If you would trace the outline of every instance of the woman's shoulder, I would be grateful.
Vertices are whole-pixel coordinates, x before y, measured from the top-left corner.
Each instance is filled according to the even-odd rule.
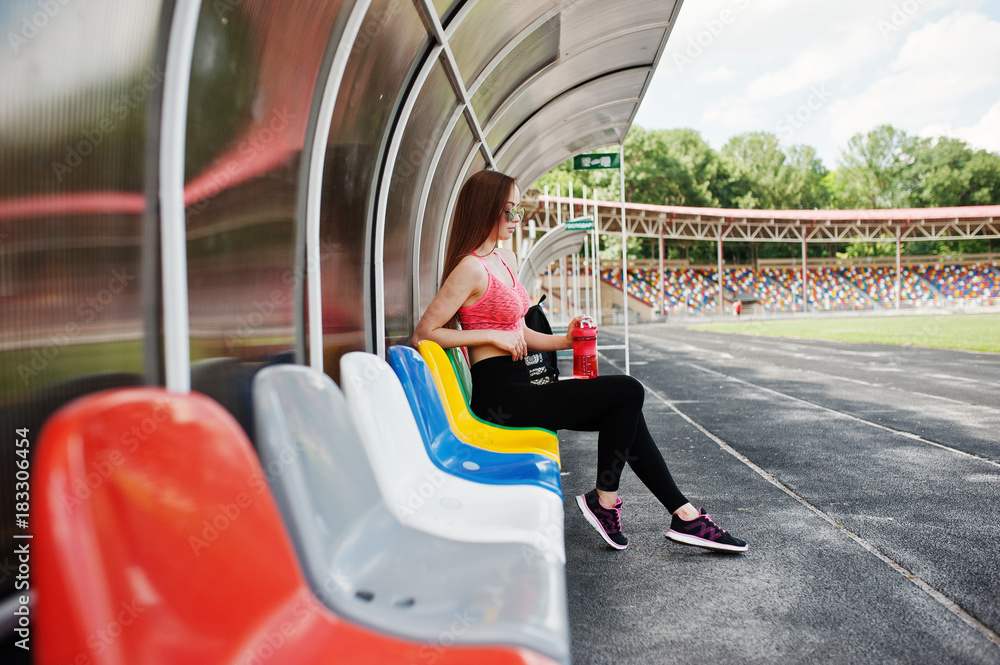
[[[498,247],[497,252],[512,270],[516,270],[517,266],[517,258],[515,253],[511,249]]]
[[[486,268],[481,258],[471,253],[463,257],[456,266],[455,271],[461,271],[467,275],[471,274],[473,275],[485,272]]]
[[[461,282],[470,282],[477,283],[488,276],[487,270],[480,258],[470,254],[461,259],[452,272],[448,279],[453,278]]]

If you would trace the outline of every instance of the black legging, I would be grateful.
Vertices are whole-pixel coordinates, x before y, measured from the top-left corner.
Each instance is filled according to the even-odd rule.
[[[559,381],[539,386],[530,384],[527,366],[522,362],[515,362],[508,356],[498,356],[478,362],[471,369],[473,388],[471,410],[481,418],[499,425],[518,427],[541,427],[552,430],[598,431],[597,489],[616,492],[626,462],[639,478],[671,513],[688,502],[676,485],[659,450],[648,431],[642,412],[644,389],[640,382],[631,377],[622,375],[600,376],[592,379]]]

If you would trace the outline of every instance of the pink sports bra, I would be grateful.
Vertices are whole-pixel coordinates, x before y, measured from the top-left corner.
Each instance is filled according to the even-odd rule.
[[[482,297],[472,305],[458,309],[458,318],[464,330],[483,329],[490,329],[506,331],[515,331],[521,328],[523,318],[530,306],[530,298],[524,287],[519,283],[507,264],[499,257],[513,280],[513,286],[506,285],[491,272],[483,257],[473,254],[481,260],[488,274],[488,285]]]

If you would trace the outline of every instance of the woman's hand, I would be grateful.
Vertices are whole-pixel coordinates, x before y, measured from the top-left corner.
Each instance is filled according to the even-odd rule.
[[[516,331],[492,331],[492,338],[491,343],[497,347],[511,354],[512,360],[518,361],[524,358],[527,351],[527,347],[522,330]]]
[[[571,349],[573,346],[573,342],[572,331],[579,326],[581,321],[585,315],[581,315],[574,318],[568,326],[565,336],[565,349]]]

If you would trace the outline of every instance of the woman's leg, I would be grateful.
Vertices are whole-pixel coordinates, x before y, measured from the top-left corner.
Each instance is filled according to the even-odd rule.
[[[676,485],[659,450],[648,431],[642,413],[644,390],[641,384],[632,377],[616,375],[584,380],[563,381],[540,386],[497,386],[478,381],[473,390],[472,409],[481,417],[501,425],[542,427],[554,430],[598,431],[597,490],[606,495],[616,493],[626,463],[671,513],[688,502]]]

